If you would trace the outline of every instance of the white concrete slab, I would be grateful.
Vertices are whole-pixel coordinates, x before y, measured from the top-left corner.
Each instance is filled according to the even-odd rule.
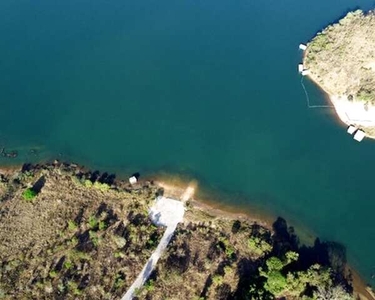
[[[183,220],[185,209],[183,202],[174,199],[163,197],[158,197],[155,201],[154,205],[151,207],[149,215],[153,223],[158,226],[167,226],[166,230],[156,249],[152,254],[140,273],[121,300],[129,300],[133,299],[136,290],[142,287],[152,272],[161,256],[166,249],[170,241],[179,222]]]
[[[183,219],[184,213],[185,211],[184,204],[180,201],[169,198],[163,197],[157,197],[155,204],[151,207],[150,212],[150,217],[154,224],[158,226],[169,226],[169,225],[181,222]]]

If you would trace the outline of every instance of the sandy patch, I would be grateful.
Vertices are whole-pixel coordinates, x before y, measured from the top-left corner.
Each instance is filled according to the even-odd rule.
[[[375,126],[375,107],[370,104],[366,105],[364,102],[354,101],[348,101],[346,96],[341,97],[336,95],[332,95],[334,96],[330,96],[332,102],[339,117],[342,121],[348,125],[355,125],[367,127],[368,126]]]

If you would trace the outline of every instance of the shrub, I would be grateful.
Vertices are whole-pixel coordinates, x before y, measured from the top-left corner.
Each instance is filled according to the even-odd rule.
[[[93,183],[89,180],[85,180],[84,182],[84,186],[89,188],[93,186]]]
[[[106,229],[106,225],[104,221],[100,221],[99,224],[99,230],[105,230]]]
[[[73,247],[77,245],[78,243],[78,238],[74,236],[74,237],[71,238],[70,241],[69,241],[66,243],[70,246],[74,246]]]
[[[71,261],[70,260],[66,260],[68,261],[65,261],[63,267],[64,265],[64,268],[68,270],[72,268],[73,265]]]
[[[63,293],[64,292],[66,287],[65,286],[62,282],[58,284],[57,289],[60,293]]]
[[[34,198],[35,198],[37,194],[32,188],[29,188],[25,190],[22,195],[23,199],[29,202],[32,202]]]
[[[219,275],[214,275],[212,279],[214,284],[219,285],[221,285],[223,281],[223,277]]]
[[[116,274],[114,284],[114,288],[117,289],[121,288],[125,283],[124,279],[122,275],[123,274]],[[139,289],[135,291],[135,295],[138,293],[136,292],[140,292],[140,289]]]
[[[290,263],[298,260],[299,256],[300,255],[296,252],[292,251],[288,251],[285,255],[286,259],[286,264],[290,264]]]
[[[81,260],[91,260],[91,256],[86,253],[79,251],[75,250],[71,250],[69,254],[69,258],[74,261]]]
[[[318,33],[318,34],[311,42],[310,46],[312,51],[314,52],[318,52],[324,49],[328,46],[329,42],[327,35],[324,33]]]
[[[122,252],[118,251],[114,253],[114,257],[117,258],[124,258],[125,256]]]
[[[100,240],[98,236],[95,232],[91,231],[89,231],[89,235],[92,242],[95,247],[97,247],[99,244]]]
[[[71,231],[75,231],[77,229],[77,225],[73,220],[69,220],[68,223],[68,229]]]
[[[110,186],[109,185],[105,183],[95,182],[93,185],[93,187],[100,190],[104,192],[104,191],[108,191],[110,188]]]
[[[69,292],[70,290],[73,294],[74,295],[81,295],[82,291],[78,289],[78,285],[77,283],[72,281],[68,281],[67,285]]]
[[[233,258],[233,255],[235,251],[235,249],[230,243],[228,239],[224,237],[220,237],[218,242],[217,247],[225,251],[226,256],[229,258]]]
[[[367,89],[363,89],[362,87],[362,89],[358,91],[357,96],[359,100],[364,101],[370,101],[374,99],[375,99],[375,91],[374,91]]]
[[[259,256],[263,256],[268,253],[272,250],[272,245],[271,245],[265,241],[260,238],[256,237],[251,237],[248,241],[248,246],[251,251],[252,252],[257,255]]]
[[[147,281],[145,285],[145,289],[149,292],[152,292],[154,290],[155,286],[154,280],[151,279]]]
[[[126,245],[126,241],[127,242],[125,238],[117,236],[113,236],[113,240],[118,248],[122,248]]]
[[[57,276],[57,272],[54,270],[49,272],[49,277],[54,278]]]
[[[91,229],[95,229],[98,225],[99,221],[98,220],[95,216],[90,216],[89,219],[88,224]]]

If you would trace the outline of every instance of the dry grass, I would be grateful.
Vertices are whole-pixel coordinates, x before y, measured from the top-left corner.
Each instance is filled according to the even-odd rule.
[[[93,186],[89,188],[83,184],[70,172],[62,172],[59,168],[41,170],[28,177],[19,172],[9,179],[8,185],[13,187],[14,192],[4,197],[0,205],[0,294],[6,295],[6,299],[113,299],[121,296],[132,283],[151,254],[163,231],[151,225],[147,215],[148,205],[154,198],[154,189],[146,186],[141,187],[137,190],[122,191],[118,190],[101,190]],[[33,183],[43,175],[46,181],[41,191],[32,202],[25,201],[21,195],[28,184]],[[152,235],[155,242],[153,246],[148,243]]]
[[[193,208],[186,214],[186,223],[180,224],[166,254],[161,259],[158,264],[153,276],[154,281],[151,289],[146,283],[146,288],[142,289],[138,295],[139,299],[168,299],[172,300],[183,299],[226,299],[237,292],[237,299],[241,299],[242,286],[239,280],[251,275],[251,271],[247,272],[247,267],[257,271],[257,261],[263,255],[254,252],[248,243],[255,230],[264,241],[271,236],[269,231],[253,223],[242,221],[238,231],[233,231],[234,220],[217,217],[203,212],[198,209]]]
[[[328,26],[308,43],[304,61],[305,68],[311,69],[311,78],[318,83],[326,91],[331,94],[340,96],[345,95],[350,97],[354,101],[364,101],[370,104],[375,104],[375,15],[373,11],[366,14],[359,10],[350,13],[338,23]]]

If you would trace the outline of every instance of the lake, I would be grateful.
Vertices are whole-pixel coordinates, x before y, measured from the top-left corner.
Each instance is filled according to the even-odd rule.
[[[354,8],[370,9],[374,0],[256,1],[243,0],[167,1],[91,1],[85,0],[47,1],[3,0],[0,4],[0,145],[8,151],[17,150],[20,155],[15,159],[1,158],[2,165],[56,158],[78,162],[94,169],[107,170],[124,176],[138,170],[145,175],[165,172],[197,179],[203,189],[228,195],[217,200],[234,206],[255,207],[286,218],[294,224],[305,226],[322,238],[342,242],[347,248],[349,260],[370,283],[375,267],[375,227],[373,221],[375,206],[373,177],[375,168],[375,141],[354,142],[331,109],[308,109],[297,69],[302,54],[298,49],[299,42],[307,42],[318,31]],[[313,84],[305,82],[313,104],[326,104],[326,98]]]

